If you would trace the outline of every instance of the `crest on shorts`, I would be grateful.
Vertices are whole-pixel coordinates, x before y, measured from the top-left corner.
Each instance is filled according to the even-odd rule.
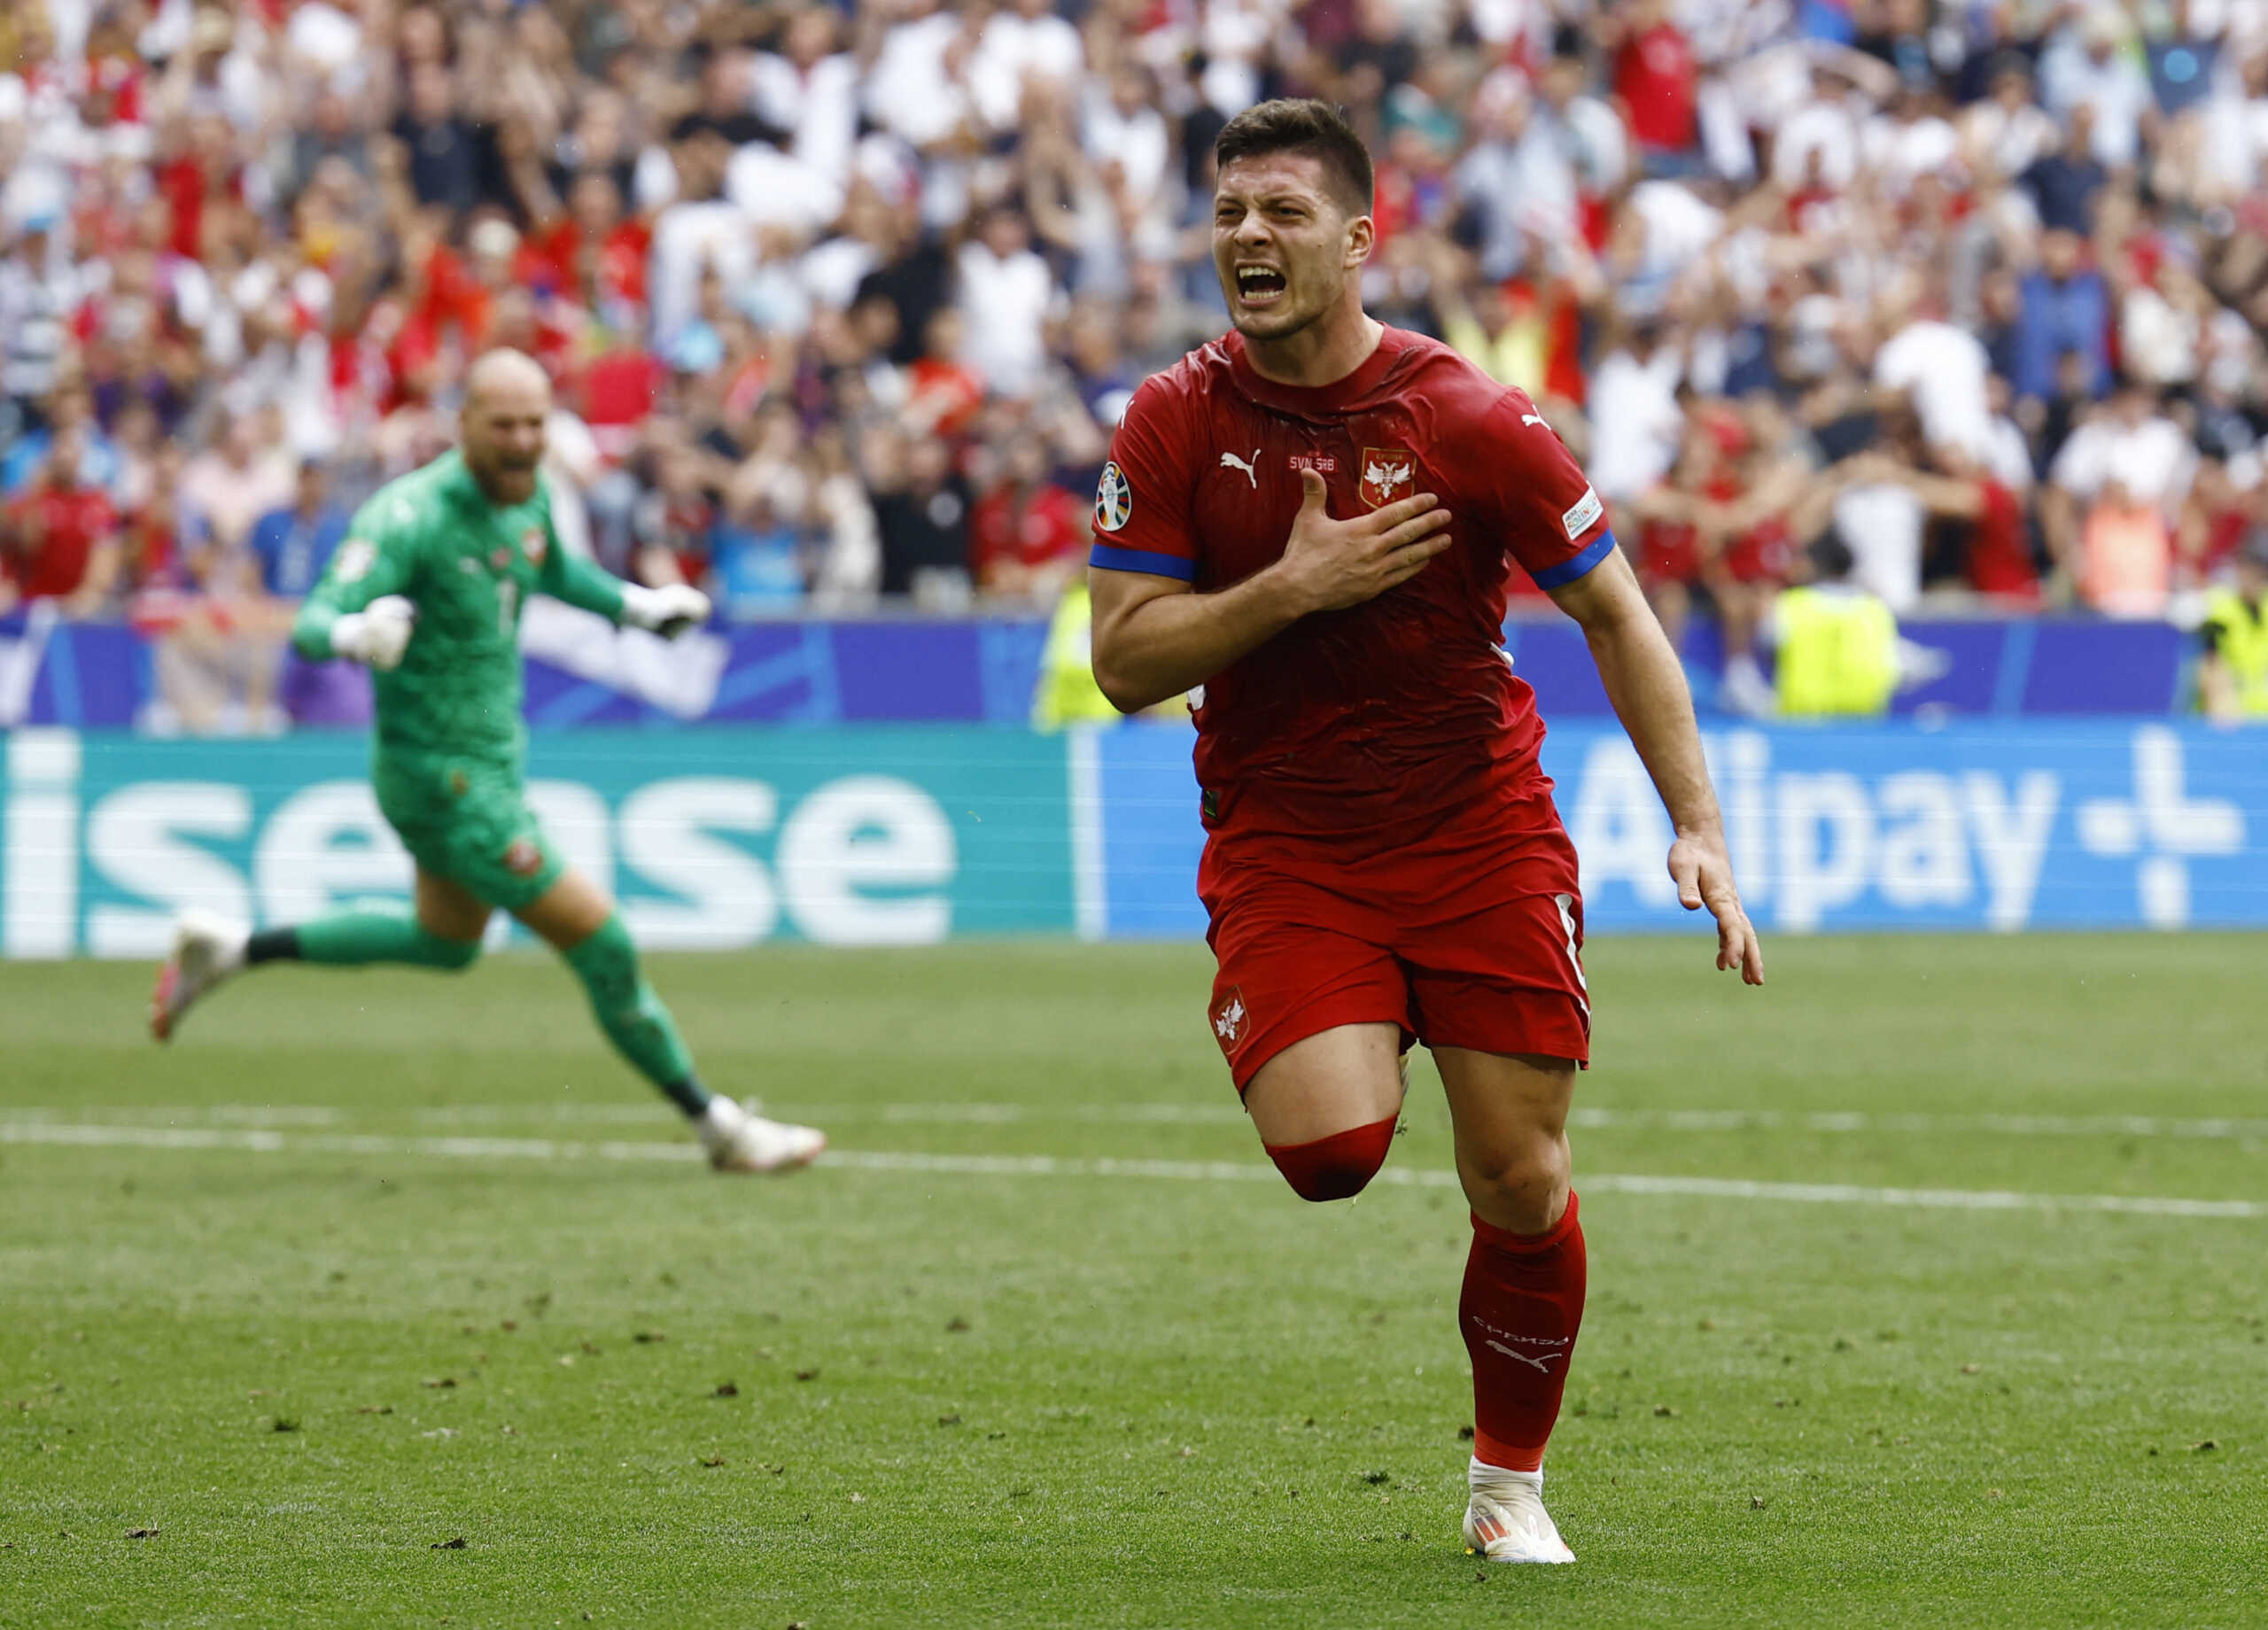
[[[1239,986],[1232,986],[1216,1000],[1210,1014],[1210,1020],[1217,1039],[1224,1052],[1232,1052],[1244,1036],[1248,1021],[1248,1013]]]
[[[503,864],[508,871],[516,876],[525,878],[532,876],[541,869],[542,857],[540,847],[530,838],[519,837],[510,842],[503,855]]]
[[[1100,532],[1116,532],[1130,521],[1133,502],[1130,484],[1122,468],[1113,460],[1105,464],[1099,479],[1094,506],[1094,526]]]
[[[532,526],[524,532],[520,539],[521,553],[532,564],[541,565],[548,550],[548,538],[542,528]]]
[[[1361,477],[1358,490],[1360,498],[1371,509],[1379,508],[1411,495],[1418,462],[1413,453],[1406,449],[1386,449],[1364,447],[1362,454]]]

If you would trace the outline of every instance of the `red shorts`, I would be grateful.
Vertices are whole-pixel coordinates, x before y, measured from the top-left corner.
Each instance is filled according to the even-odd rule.
[[[1353,861],[1323,850],[1299,856],[1273,842],[1265,859],[1224,860],[1219,838],[1208,849],[1200,888],[1212,918],[1208,936],[1218,963],[1208,1016],[1240,1093],[1267,1060],[1297,1041],[1344,1024],[1387,1021],[1401,1028],[1403,1043],[1588,1060],[1589,1008],[1581,959],[1582,916],[1574,851],[1543,793],[1540,801],[1550,825],[1475,831],[1462,822],[1422,843]]]

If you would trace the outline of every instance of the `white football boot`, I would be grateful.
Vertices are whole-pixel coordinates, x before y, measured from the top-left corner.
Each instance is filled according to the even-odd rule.
[[[1561,1539],[1542,1501],[1542,1473],[1513,1471],[1485,1464],[1473,1458],[1469,1464],[1470,1501],[1462,1532],[1468,1549],[1492,1562],[1516,1564],[1570,1564],[1576,1558]]]
[[[171,950],[159,973],[151,1000],[150,1022],[152,1036],[160,1042],[167,1041],[190,1006],[244,966],[244,955],[250,931],[246,926],[193,910],[181,914],[176,921]]]
[[[697,1133],[713,1168],[724,1172],[777,1174],[796,1170],[812,1163],[826,1147],[826,1136],[816,1129],[772,1121],[726,1098],[714,1097],[696,1123]]]

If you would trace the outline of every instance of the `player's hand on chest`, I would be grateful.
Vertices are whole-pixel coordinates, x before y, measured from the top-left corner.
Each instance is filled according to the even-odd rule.
[[[1251,456],[1223,449],[1216,475],[1243,477],[1247,505],[1267,508],[1239,526],[1232,520],[1214,524],[1200,511],[1200,543],[1216,580],[1226,584],[1273,566],[1276,583],[1298,617],[1363,607],[1425,572],[1451,544],[1453,512],[1422,479],[1419,459],[1407,443],[1388,446],[1346,435],[1285,438],[1272,448],[1264,439]],[[1220,501],[1200,498],[1218,513]],[[1355,435],[1371,428],[1357,423]]]
[[[1342,425],[1324,425],[1276,419],[1257,419],[1218,438],[1222,444],[1200,455],[1193,516],[1202,555],[1213,581],[1230,583],[1265,568],[1284,555],[1306,498],[1305,472],[1321,477],[1325,492],[1324,511],[1332,520],[1353,521],[1392,508],[1428,491],[1450,508],[1443,472],[1428,467],[1410,426],[1398,416],[1367,415]]]

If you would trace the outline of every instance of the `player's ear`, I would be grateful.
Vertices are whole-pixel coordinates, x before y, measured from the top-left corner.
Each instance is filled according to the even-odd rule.
[[[1342,263],[1344,268],[1351,271],[1363,265],[1371,256],[1376,245],[1375,224],[1371,215],[1366,213],[1354,215],[1347,223]]]

